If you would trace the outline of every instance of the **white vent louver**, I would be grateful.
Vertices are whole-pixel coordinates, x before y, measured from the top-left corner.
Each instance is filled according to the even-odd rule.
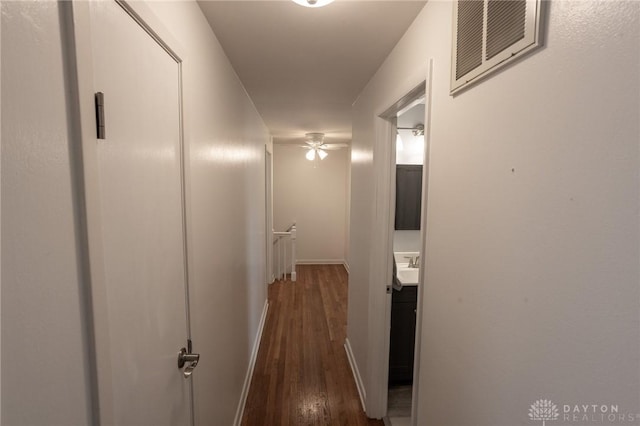
[[[464,0],[458,2],[458,13],[457,18],[458,30],[456,35],[457,39],[456,62],[456,78],[459,78],[482,64],[483,28],[483,2],[475,0]]]
[[[454,5],[454,28],[451,82],[451,94],[455,93],[486,76],[500,67],[541,45],[540,28],[541,10],[542,4],[540,0],[458,0]]]

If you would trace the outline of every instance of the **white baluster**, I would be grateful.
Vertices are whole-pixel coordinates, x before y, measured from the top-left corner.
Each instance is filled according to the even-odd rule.
[[[286,238],[287,237],[283,238],[283,245],[282,243],[283,249],[283,257],[282,262],[283,276],[283,280],[286,280],[287,273],[286,262],[287,246],[286,242]]]
[[[291,230],[291,281],[294,282],[296,281],[296,245],[297,231],[296,224],[294,223]]]

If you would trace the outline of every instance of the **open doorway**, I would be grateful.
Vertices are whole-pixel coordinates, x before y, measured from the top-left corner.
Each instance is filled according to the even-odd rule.
[[[393,227],[393,274],[392,281],[389,344],[389,362],[387,412],[388,425],[409,425],[411,419],[414,370],[418,294],[421,294],[418,277],[421,263],[421,227],[425,140],[424,135],[425,111],[425,98],[423,94],[398,111],[395,118],[396,126],[396,137],[391,139],[395,146],[395,160],[392,165],[392,181],[395,181],[395,193],[392,201]]]
[[[370,385],[367,391],[367,413],[370,417],[383,418],[387,425],[415,425],[417,414],[419,363],[422,296],[421,285],[423,281],[422,255],[425,245],[425,230],[427,203],[427,190],[430,101],[430,69],[426,80],[416,86],[381,114],[376,122],[376,161],[377,165],[375,206],[377,213],[374,226],[376,241],[371,253],[370,276],[372,280],[372,288],[386,287],[386,293],[372,292],[370,300],[370,309],[381,314],[372,318],[369,323],[370,337],[368,370]],[[389,412],[389,381],[395,381],[395,362],[401,360],[395,355],[389,356],[398,336],[391,336],[394,286],[406,288],[402,295],[408,297],[408,304],[401,307],[412,327],[403,330],[405,338],[413,347],[402,351],[404,359],[404,385],[408,387],[403,399],[405,406],[402,413]],[[415,222],[419,217],[417,229],[399,229],[399,231],[416,231],[409,234],[396,235],[396,156],[402,164],[405,154],[415,157],[422,157],[422,161],[411,161],[422,165],[422,171],[410,172],[418,175],[412,179],[421,183],[421,187],[414,190],[413,200],[420,202],[419,212],[414,208],[414,213],[400,219]],[[411,152],[417,138],[424,147],[416,152]],[[402,155],[395,153],[399,133],[401,142]],[[412,122],[410,118],[414,114],[422,119]],[[392,415],[396,422],[392,423],[388,414]],[[419,104],[418,110],[407,113]],[[403,114],[409,122],[404,123]]]

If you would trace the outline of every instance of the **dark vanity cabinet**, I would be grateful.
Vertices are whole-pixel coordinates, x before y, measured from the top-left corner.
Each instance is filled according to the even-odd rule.
[[[396,197],[395,220],[395,230],[420,230],[420,225],[422,190],[422,165],[396,165]]]
[[[416,321],[417,295],[417,286],[405,286],[399,291],[393,289],[392,296],[391,325],[390,342],[389,367],[389,385],[409,384],[412,383],[413,375]]]

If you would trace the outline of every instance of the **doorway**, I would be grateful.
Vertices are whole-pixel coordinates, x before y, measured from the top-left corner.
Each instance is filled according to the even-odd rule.
[[[398,131],[398,117],[416,105],[424,103],[424,145],[421,200],[419,240],[417,244],[420,248],[409,259],[405,259],[403,254],[398,260],[406,263],[401,274],[414,274],[415,289],[424,287],[424,268],[420,267],[424,262],[420,254],[425,252],[427,203],[428,187],[429,128],[432,66],[430,61],[427,71],[426,79],[408,92],[379,115],[375,123],[376,131],[375,161],[377,170],[375,175],[376,195],[374,206],[377,212],[374,224],[374,244],[372,248],[369,274],[373,291],[370,295],[369,309],[382,314],[369,319],[370,336],[368,352],[369,356],[369,387],[367,391],[367,412],[371,417],[382,418],[389,424],[388,411],[391,334],[391,326],[394,273],[394,249],[396,185],[396,142]],[[416,291],[415,300],[415,333],[408,334],[415,335],[413,357],[413,380],[411,385],[411,416],[402,419],[402,425],[417,425],[417,404],[419,392],[420,345],[423,291]],[[419,267],[407,271],[410,262]]]
[[[391,139],[394,146],[395,160],[392,164],[392,179],[395,183],[395,195],[392,200],[393,228],[393,268],[389,341],[389,364],[387,410],[388,423],[394,426],[410,424],[412,404],[416,322],[418,297],[421,293],[418,277],[421,263],[421,248],[422,186],[424,170],[424,143],[425,97],[421,96],[399,111],[394,118],[396,123],[396,137]]]

